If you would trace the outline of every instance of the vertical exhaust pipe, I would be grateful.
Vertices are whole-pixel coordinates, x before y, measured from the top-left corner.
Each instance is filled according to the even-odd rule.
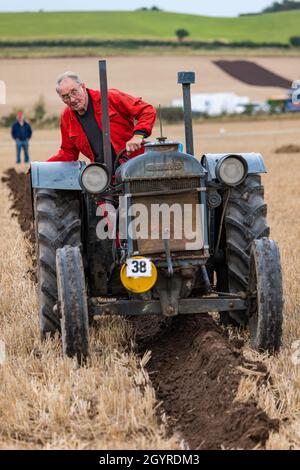
[[[112,154],[111,150],[110,129],[109,119],[108,102],[107,72],[106,69],[106,60],[99,60],[99,66],[100,88],[101,100],[102,122],[102,131],[103,145],[104,161],[111,175],[113,170],[112,165]]]
[[[182,84],[183,96],[183,100],[184,122],[185,130],[186,152],[189,154],[194,155],[193,129],[192,122],[191,99],[190,89],[190,85],[195,83],[195,72],[178,72],[178,84]]]

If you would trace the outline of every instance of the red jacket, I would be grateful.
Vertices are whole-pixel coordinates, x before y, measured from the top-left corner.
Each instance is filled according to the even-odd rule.
[[[136,98],[115,89],[110,89],[108,93],[110,128],[110,134],[112,146],[117,154],[126,147],[126,142],[132,138],[134,133],[139,130],[144,130],[150,135],[155,121],[156,113],[155,109],[149,104],[145,102],[140,98]],[[48,161],[77,161],[80,152],[86,156],[93,162],[94,156],[88,140],[74,112],[67,106],[62,113],[60,123],[62,140],[60,149],[57,154],[48,159]],[[95,90],[87,89],[92,99],[94,109],[95,117],[100,129],[102,120],[100,92]],[[131,153],[130,157],[136,156],[144,150]]]

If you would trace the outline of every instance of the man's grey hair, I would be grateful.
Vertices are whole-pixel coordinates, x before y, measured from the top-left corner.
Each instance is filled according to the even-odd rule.
[[[65,78],[69,78],[73,80],[75,82],[80,85],[84,84],[83,83],[79,76],[75,73],[71,71],[68,71],[58,76],[56,83],[56,90],[58,94],[59,92],[59,87],[61,83]]]

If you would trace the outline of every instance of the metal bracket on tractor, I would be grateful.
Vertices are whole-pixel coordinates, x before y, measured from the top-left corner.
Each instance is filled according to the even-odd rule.
[[[92,301],[89,310],[89,314],[93,316],[98,315],[132,315],[136,316],[149,315],[162,315],[162,310],[160,300],[150,300],[146,302],[137,300],[120,300],[114,299],[110,302],[97,305],[97,301],[91,299]],[[178,303],[178,314],[196,314],[219,311],[247,310],[247,303],[244,299],[209,297],[202,297],[201,299],[197,298],[193,299],[181,299]]]

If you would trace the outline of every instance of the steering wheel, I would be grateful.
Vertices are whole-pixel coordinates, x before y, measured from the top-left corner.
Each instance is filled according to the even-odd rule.
[[[127,152],[126,148],[125,148],[120,152],[118,153],[115,159],[114,164],[114,173],[115,173],[117,168],[120,164],[120,160],[121,158],[128,162],[129,158],[129,157],[124,154]]]
[[[127,151],[125,147],[121,152],[118,153],[115,159],[114,164],[114,173],[115,173],[117,168],[120,164],[119,161],[120,159],[124,159],[126,161],[130,160],[128,159],[130,158],[126,155],[125,154]],[[144,146],[149,141],[145,141],[140,145]]]

